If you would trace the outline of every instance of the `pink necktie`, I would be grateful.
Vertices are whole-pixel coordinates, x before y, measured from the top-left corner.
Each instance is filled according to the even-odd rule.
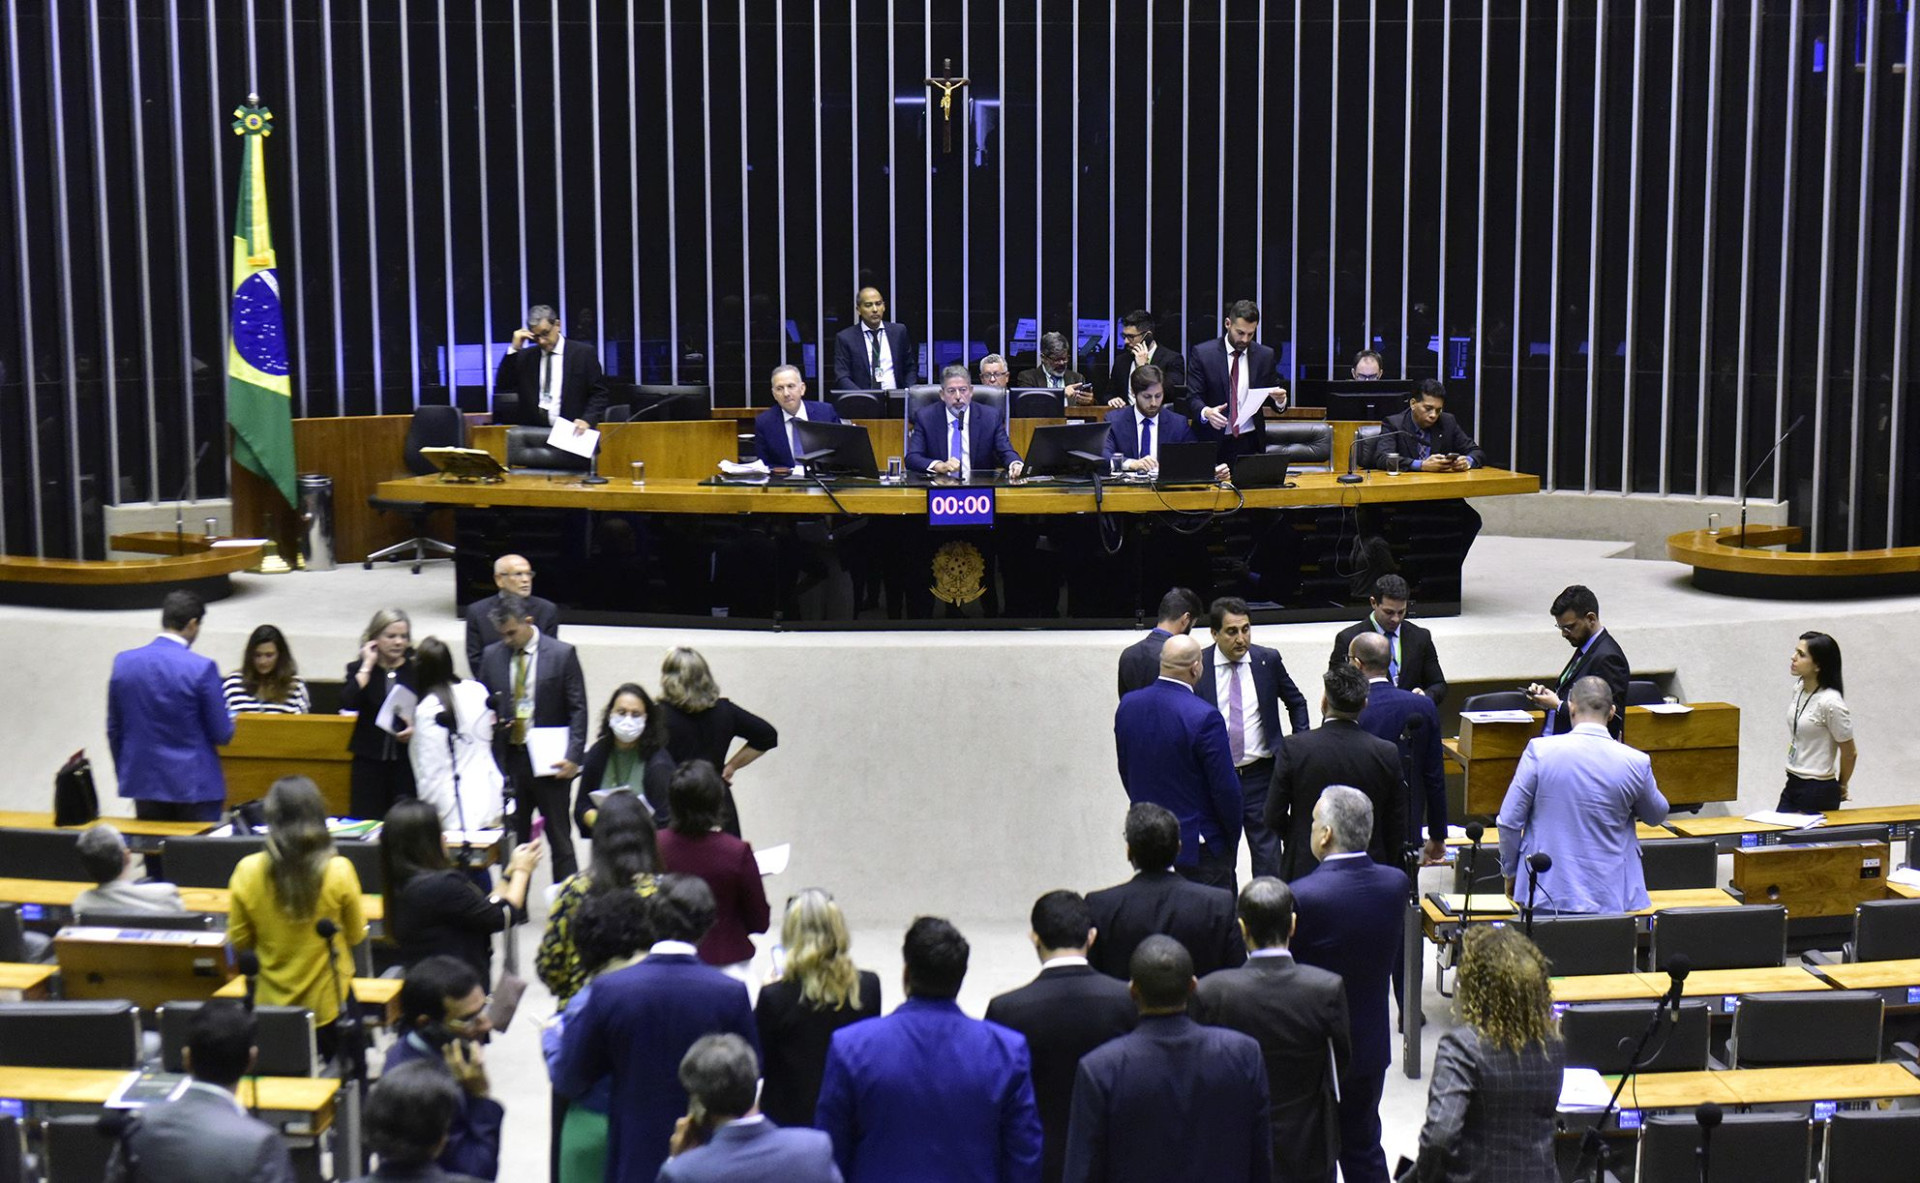
[[[1244,715],[1238,662],[1232,662],[1226,667],[1229,679],[1228,710],[1228,727],[1231,758],[1236,767],[1244,762]]]

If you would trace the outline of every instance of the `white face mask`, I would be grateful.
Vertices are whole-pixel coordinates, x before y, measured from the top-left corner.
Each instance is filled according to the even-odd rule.
[[[623,743],[630,743],[636,741],[642,733],[646,724],[646,716],[620,715],[612,715],[609,721],[609,726],[616,739]]]

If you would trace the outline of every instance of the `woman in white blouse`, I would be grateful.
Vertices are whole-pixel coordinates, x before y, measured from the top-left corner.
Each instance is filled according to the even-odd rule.
[[[462,680],[454,670],[451,650],[439,638],[430,637],[421,642],[415,654],[415,673],[421,696],[414,718],[414,733],[409,748],[417,796],[437,808],[445,830],[490,828],[503,813],[503,778],[491,751],[495,719],[485,687],[475,679]],[[458,775],[458,798],[455,793],[455,771]]]
[[[1790,743],[1786,765],[1786,781],[1777,809],[1788,812],[1820,813],[1836,809],[1849,797],[1848,788],[1857,757],[1850,714],[1843,696],[1842,655],[1836,640],[1823,632],[1811,631],[1800,634],[1789,666],[1797,681],[1789,712]]]

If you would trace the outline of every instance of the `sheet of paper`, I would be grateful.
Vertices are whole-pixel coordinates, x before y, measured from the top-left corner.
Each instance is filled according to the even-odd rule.
[[[718,462],[719,469],[723,474],[731,476],[766,475],[770,473],[770,468],[761,460],[757,459],[747,463],[724,460]]]
[[[1243,428],[1261,414],[1263,406],[1269,399],[1271,388],[1263,387],[1258,388],[1249,386],[1242,396],[1242,400],[1237,409],[1239,422]]]
[[[1920,888],[1920,868],[1908,867],[1900,867],[1893,870],[1888,877],[1891,882],[1913,887]]]
[[[1513,914],[1519,910],[1514,902],[1498,894],[1497,890],[1488,892],[1475,892],[1471,899],[1473,915]],[[1458,915],[1466,903],[1465,893],[1444,893],[1441,897],[1443,906],[1449,914]]]
[[[613,788],[591,791],[589,795],[592,802],[596,808],[604,806],[607,799],[616,793],[633,794],[633,789],[629,786],[619,786]]]
[[[576,434],[573,421],[562,419],[555,422],[547,441],[549,445],[590,460],[597,450],[601,434],[597,429],[590,429]]]
[[[1669,715],[1684,715],[1692,712],[1693,708],[1689,704],[1679,703],[1664,703],[1648,704],[1645,708],[1651,713]]]
[[[569,740],[569,728],[565,726],[543,727],[529,727],[526,745],[530,764],[535,776],[553,776],[553,766],[566,758]]]
[[[1750,821],[1782,825],[1794,828],[1804,828],[1818,826],[1825,820],[1823,814],[1807,814],[1764,810],[1744,815],[1745,819]]]
[[[778,845],[755,851],[755,856],[759,871],[764,876],[776,875],[785,871],[790,861],[791,843],[783,843]]]
[[[1534,718],[1528,711],[1515,709],[1513,710],[1501,710],[1462,712],[1462,717],[1479,724],[1502,722],[1533,722]]]
[[[391,687],[376,716],[376,727],[394,734],[411,726],[418,699],[417,694],[411,689],[396,682]]]
[[[1563,1070],[1563,1080],[1558,1107],[1562,1111],[1602,1111],[1609,1106],[1612,1091],[1598,1071],[1590,1068],[1568,1067]]]

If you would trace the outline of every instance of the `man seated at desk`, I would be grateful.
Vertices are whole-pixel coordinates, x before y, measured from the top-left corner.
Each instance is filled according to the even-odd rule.
[[[1407,409],[1382,419],[1380,434],[1371,441],[1366,468],[1388,469],[1387,456],[1396,453],[1403,457],[1401,468],[1427,472],[1463,472],[1487,465],[1484,453],[1477,441],[1460,427],[1456,417],[1444,410],[1446,395],[1443,383],[1436,379],[1422,379],[1409,397]]]
[[[795,459],[803,450],[795,424],[800,422],[839,423],[841,418],[827,402],[806,399],[806,385],[799,369],[788,363],[774,368],[770,376],[772,394],[776,405],[761,412],[754,421],[754,434],[757,456],[774,472],[803,473],[803,466]]]
[[[79,861],[88,878],[98,885],[78,893],[71,908],[76,916],[92,913],[127,913],[181,914],[186,911],[177,887],[171,883],[144,880],[134,873],[132,857],[121,834],[111,825],[102,821],[82,833],[76,844]]]
[[[1024,466],[1011,444],[1005,417],[995,407],[972,403],[973,387],[968,366],[956,364],[942,369],[940,404],[923,407],[912,416],[904,461],[907,469],[931,475],[968,479],[974,471],[1005,467],[1011,477],[1019,477]]]
[[[1132,391],[1132,406],[1108,412],[1105,418],[1110,425],[1104,448],[1106,457],[1122,456],[1125,470],[1152,473],[1158,471],[1160,446],[1164,443],[1193,443],[1195,436],[1185,417],[1164,410],[1164,372],[1159,366],[1145,365],[1134,369],[1129,380]],[[1229,474],[1226,464],[1215,466],[1216,479],[1226,479]]]

